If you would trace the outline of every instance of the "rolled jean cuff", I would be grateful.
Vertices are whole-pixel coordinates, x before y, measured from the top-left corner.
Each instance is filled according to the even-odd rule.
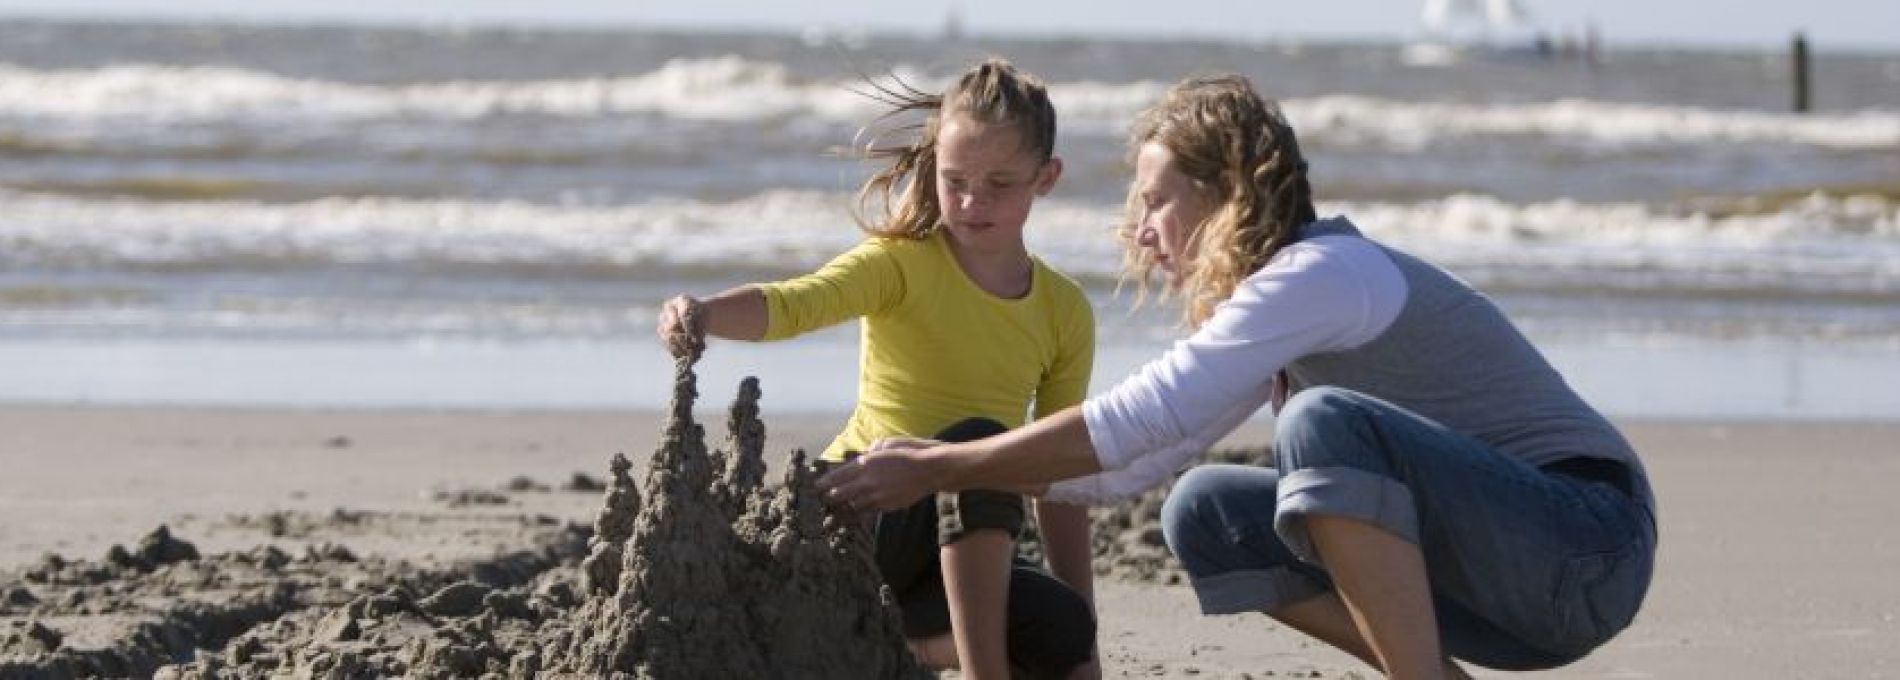
[[[1203,615],[1221,615],[1248,612],[1270,612],[1280,608],[1321,594],[1327,589],[1309,577],[1282,566],[1268,569],[1232,571],[1205,577],[1190,576],[1190,583],[1199,603]]]
[[[1350,519],[1376,526],[1415,544],[1419,541],[1418,519],[1413,495],[1407,487],[1390,478],[1352,467],[1327,467],[1296,470],[1286,475],[1279,484],[1277,511],[1274,520],[1275,530],[1295,556],[1311,564],[1321,564],[1303,522],[1295,521],[1306,515],[1322,515]]]

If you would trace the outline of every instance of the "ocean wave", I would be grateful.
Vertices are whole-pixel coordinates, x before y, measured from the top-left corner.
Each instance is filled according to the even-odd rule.
[[[1900,147],[1900,112],[1875,110],[1830,114],[1792,114],[1607,102],[1571,99],[1545,103],[1484,105],[1395,101],[1363,96],[1338,95],[1286,102],[1287,114],[1302,135],[1319,135],[1340,143],[1372,143],[1421,148],[1437,141],[1487,136],[1535,136],[1578,139],[1609,146],[1633,146],[1776,143],[1809,145],[1841,149],[1883,149]]]
[[[653,72],[635,76],[526,81],[463,81],[399,85],[372,85],[289,77],[243,68],[128,64],[89,69],[36,70],[0,65],[0,115],[73,119],[130,118],[167,122],[263,118],[284,121],[421,117],[455,120],[507,114],[536,114],[575,117],[653,113],[700,120],[751,121],[799,114],[854,118],[876,112],[874,103],[831,84],[797,82],[783,65],[732,57],[710,59],[672,61]]]
[[[776,190],[729,202],[665,199],[613,206],[380,198],[338,198],[279,204],[244,201],[167,202],[125,198],[105,199],[0,191],[0,263],[21,270],[303,270],[372,265],[431,272],[458,268],[542,277],[702,279],[744,272],[785,273],[811,269],[860,240],[842,193]],[[1486,196],[1462,195],[1409,203],[1322,203],[1321,214],[1347,214],[1373,237],[1445,265],[1481,285],[1565,291],[1673,291],[1704,294],[1880,296],[1900,293],[1900,201],[1877,195],[1837,196],[1817,194],[1757,212],[1561,200],[1517,205]],[[1030,248],[1060,268],[1088,280],[1107,283],[1116,276],[1120,255],[1110,233],[1119,216],[1116,206],[1050,199],[1038,203],[1028,233]]]
[[[648,73],[626,76],[517,81],[472,81],[379,85],[296,78],[241,68],[127,64],[88,69],[38,70],[0,64],[0,117],[17,128],[54,130],[28,134],[16,129],[0,133],[0,146],[42,153],[86,147],[85,135],[129,134],[92,125],[104,121],[135,124],[131,134],[160,134],[176,126],[232,125],[292,129],[301,125],[342,125],[369,120],[447,124],[510,116],[547,116],[583,120],[643,115],[713,124],[754,124],[766,121],[817,121],[829,135],[837,125],[866,123],[882,112],[881,105],[855,92],[864,86],[856,77],[809,79],[795,77],[783,64],[729,56],[709,59],[676,59]],[[1414,101],[1342,94],[1285,100],[1283,106],[1304,137],[1317,144],[1415,148],[1473,138],[1534,136],[1593,146],[1719,145],[1777,143],[1851,150],[1882,150],[1900,147],[1900,110],[1869,110],[1841,113],[1795,114],[1581,100],[1502,104]],[[1088,81],[1052,84],[1052,93],[1068,131],[1117,137],[1136,113],[1157,99],[1167,84],[1153,81],[1119,83]],[[895,70],[907,82],[927,91],[944,86],[944,77],[902,65]]]
[[[17,182],[0,182],[0,186],[27,192],[78,195],[128,196],[164,200],[205,200],[242,197],[282,190],[267,182],[235,177],[210,177],[163,175],[110,178],[88,181],[67,181],[45,180]]]
[[[1674,292],[1721,296],[1829,295],[1860,299],[1900,294],[1900,203],[1881,195],[1833,196],[1817,193],[1763,212],[1715,211],[1684,206],[1662,208],[1636,203],[1583,203],[1567,200],[1515,205],[1486,196],[1460,195],[1412,204],[1378,203],[1339,206],[1373,237],[1446,266],[1484,287],[1641,293]]]

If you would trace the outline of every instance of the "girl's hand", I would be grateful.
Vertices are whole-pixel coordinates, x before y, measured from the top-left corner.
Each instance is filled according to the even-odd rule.
[[[695,298],[683,295],[667,300],[661,307],[658,316],[656,332],[660,341],[673,357],[696,359],[705,349],[704,306]]]

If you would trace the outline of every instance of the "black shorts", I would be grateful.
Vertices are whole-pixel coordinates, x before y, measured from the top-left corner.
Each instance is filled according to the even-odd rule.
[[[988,490],[937,493],[907,508],[878,515],[873,526],[878,568],[898,600],[906,637],[927,638],[950,632],[951,622],[938,551],[977,530],[1002,530],[1014,539],[1020,537],[1026,520],[1025,499],[1019,494]],[[1012,565],[1007,608],[1007,653],[1012,665],[1033,677],[1063,677],[1093,656],[1096,622],[1088,601],[1038,565],[1019,559]],[[969,419],[956,424],[934,437],[941,441],[968,441],[1006,432],[1007,428],[990,419]]]

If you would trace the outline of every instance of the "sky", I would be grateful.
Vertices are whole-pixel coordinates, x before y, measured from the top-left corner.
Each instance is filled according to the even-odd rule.
[[[1402,40],[1419,34],[1421,0],[1323,0],[1294,3],[1265,0],[915,0],[411,0],[377,3],[317,0],[0,0],[0,17],[211,19],[278,22],[358,22],[394,24],[445,23],[607,26],[621,25],[785,31],[814,28],[935,33],[955,11],[969,34],[1192,36],[1247,40]],[[1657,44],[1781,48],[1800,30],[1819,51],[1831,48],[1900,52],[1900,0],[1803,0],[1799,2],[1671,0],[1521,0],[1537,25],[1553,32],[1576,31],[1587,22],[1595,23],[1607,44]]]

